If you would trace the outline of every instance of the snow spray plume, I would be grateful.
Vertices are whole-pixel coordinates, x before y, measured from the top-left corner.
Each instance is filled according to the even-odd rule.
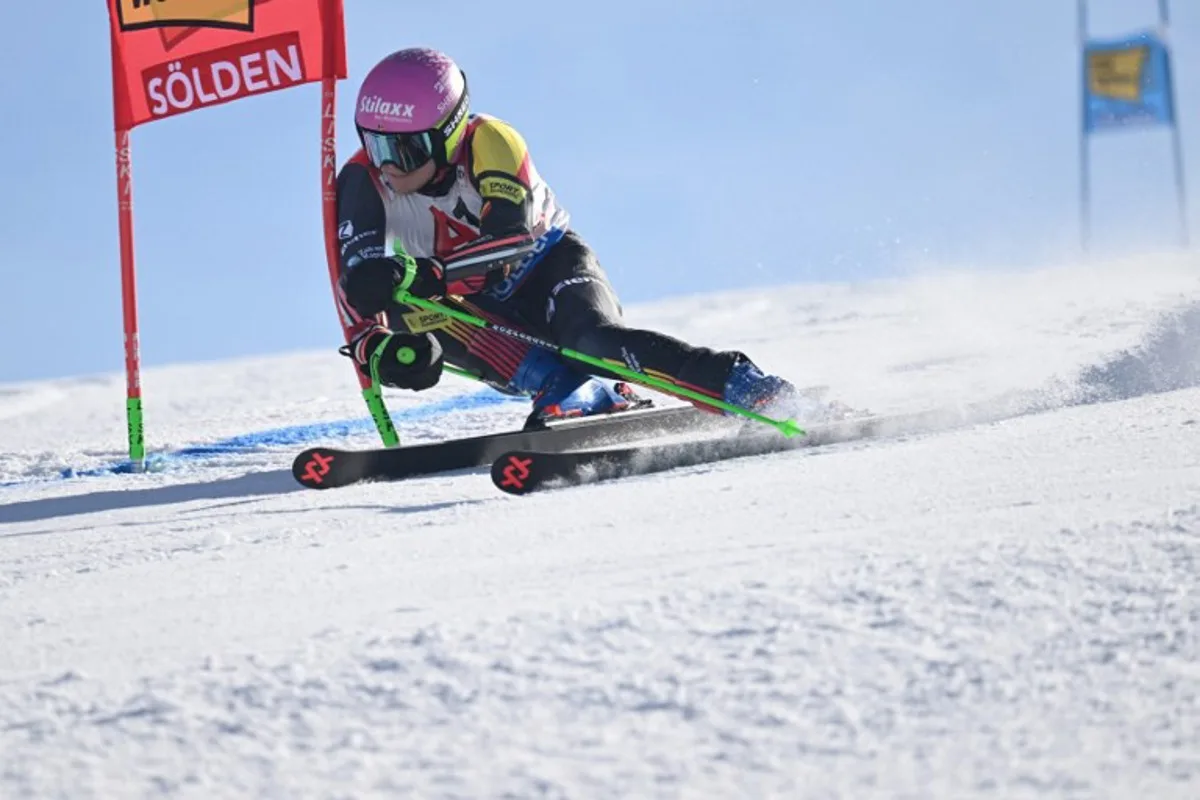
[[[1123,351],[1105,363],[1087,368],[1079,375],[1074,404],[1085,404],[1134,398],[1141,396],[1200,386],[1200,304],[1194,304],[1166,316],[1153,327],[1142,344],[1132,349]]]

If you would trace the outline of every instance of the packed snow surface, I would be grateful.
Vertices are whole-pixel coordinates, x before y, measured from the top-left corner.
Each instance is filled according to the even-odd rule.
[[[969,408],[966,422],[946,430],[733,461],[518,498],[496,492],[484,469],[317,493],[299,488],[288,472],[292,456],[307,444],[376,445],[351,369],[334,350],[152,369],[144,374],[147,443],[156,456],[152,473],[123,475],[123,376],[111,374],[0,387],[0,798],[233,797],[1107,797],[1200,798],[1200,304],[1200,259],[1162,255],[1117,263],[1017,271],[946,271],[860,285],[805,286],[687,298],[630,308],[629,321],[712,346],[742,348],[764,367],[871,413]],[[450,376],[431,392],[387,395],[403,438],[413,443],[519,425],[526,406]]]

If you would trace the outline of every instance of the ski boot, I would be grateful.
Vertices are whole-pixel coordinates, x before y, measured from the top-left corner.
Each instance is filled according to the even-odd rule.
[[[525,423],[525,430],[543,427],[549,422],[572,418],[619,412],[651,405],[651,401],[638,396],[629,384],[622,382],[611,383],[574,370],[553,353],[534,347],[523,360],[506,389],[509,393],[530,395],[533,400],[533,408]]]
[[[787,414],[791,407],[798,404],[799,394],[792,384],[778,376],[764,374],[752,361],[744,357],[739,357],[732,366],[724,388],[723,398],[725,402],[762,414]]]
[[[755,364],[745,357],[739,357],[732,368],[726,383],[723,399],[727,402],[757,413],[779,419],[791,419],[799,422],[814,423],[832,422],[864,415],[837,401],[824,401],[827,387],[816,387],[802,390],[780,377],[763,373]]]

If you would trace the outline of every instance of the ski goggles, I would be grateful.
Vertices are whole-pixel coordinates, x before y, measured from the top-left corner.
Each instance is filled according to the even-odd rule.
[[[380,168],[389,163],[406,173],[414,172],[433,158],[434,146],[433,136],[428,132],[409,134],[383,133],[360,128],[359,132],[366,153],[372,165],[376,168]]]

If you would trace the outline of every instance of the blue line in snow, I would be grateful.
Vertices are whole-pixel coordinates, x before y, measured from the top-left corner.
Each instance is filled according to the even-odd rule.
[[[225,455],[234,455],[272,447],[299,446],[319,440],[333,439],[374,432],[375,428],[372,418],[355,419],[316,423],[265,430],[163,453],[150,454],[147,458],[147,470],[159,471],[174,463]],[[393,412],[391,417],[397,423],[420,421],[449,413],[474,410],[516,402],[529,402],[526,398],[511,397],[492,390],[483,390]],[[68,468],[61,470],[56,477],[62,479],[133,473],[133,463],[127,459],[104,466],[83,470]],[[15,486],[46,479],[40,477],[19,481],[0,483],[0,487]]]

